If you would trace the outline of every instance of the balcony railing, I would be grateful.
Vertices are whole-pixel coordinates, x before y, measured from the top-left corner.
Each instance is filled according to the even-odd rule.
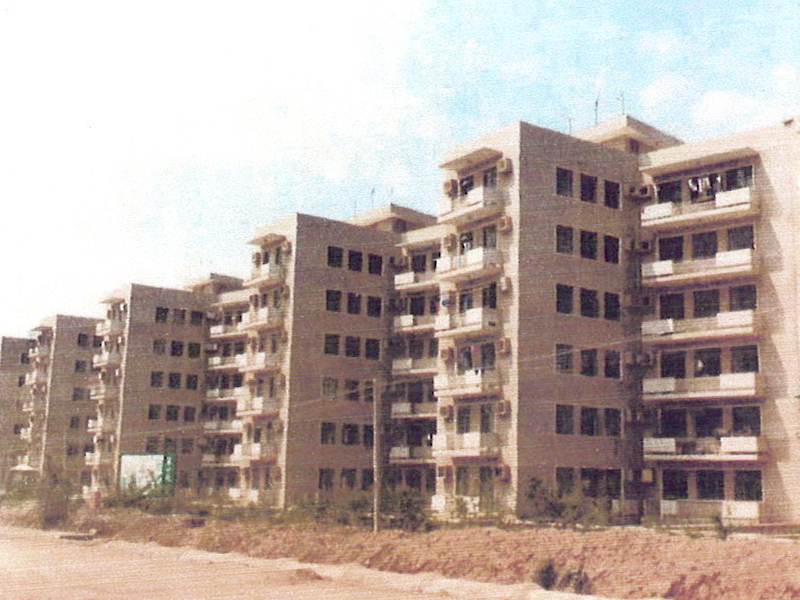
[[[446,197],[441,200],[439,206],[439,222],[446,223],[459,223],[483,217],[503,209],[506,202],[507,192],[502,189],[479,186],[472,189],[466,194],[453,197]]]
[[[420,272],[408,271],[401,273],[394,274],[394,287],[399,290],[404,290],[428,287],[436,283],[436,271],[430,270]]]
[[[433,457],[441,457],[460,458],[497,456],[500,452],[498,436],[493,433],[470,432],[462,434],[436,434],[433,438]]]
[[[725,521],[730,521],[748,523],[758,523],[760,515],[760,502],[754,501],[719,500],[698,500],[688,499],[668,500],[662,499],[659,503],[661,517],[670,517],[679,519],[708,519],[720,517]]]
[[[262,415],[277,414],[280,409],[282,398],[278,397],[272,398],[267,398],[259,396],[255,396],[251,397],[249,396],[237,398],[237,414],[242,417],[247,416],[257,416]]]
[[[647,437],[643,439],[644,460],[657,461],[676,461],[687,460],[696,461],[700,460],[709,461],[731,461],[738,462],[760,460],[766,452],[766,444],[764,438],[759,436],[735,436],[716,438],[691,438]]]
[[[203,422],[203,429],[205,433],[241,433],[243,430],[243,421],[240,419],[234,419],[232,420],[215,420]]]
[[[241,334],[245,331],[245,326],[244,315],[243,320],[239,322],[213,325],[209,328],[210,337],[214,337]]]
[[[454,396],[476,396],[493,393],[499,393],[501,386],[501,377],[498,369],[478,368],[458,373],[447,372],[434,377],[434,385],[437,395]]]
[[[438,404],[435,402],[393,402],[391,405],[391,416],[394,418],[411,417],[418,416],[435,417]]]
[[[234,446],[233,461],[241,465],[245,465],[254,462],[273,462],[277,459],[279,448],[277,442],[262,442],[258,443],[249,443],[237,444]]]
[[[427,372],[433,372],[437,370],[438,365],[438,361],[436,357],[425,357],[416,359],[408,358],[397,358],[392,360],[392,371],[394,375],[409,374]]]
[[[285,270],[283,265],[277,265],[273,263],[268,263],[252,269],[250,280],[245,282],[245,286],[264,285],[281,281],[285,275]]]
[[[435,326],[437,337],[456,337],[460,335],[466,335],[483,330],[490,332],[499,328],[501,324],[498,310],[491,308],[480,307],[469,309],[463,312],[455,313],[443,313],[436,315]]]
[[[93,356],[92,362],[94,368],[102,368],[119,366],[121,362],[121,354],[117,351],[104,351]]]
[[[755,335],[757,331],[755,311],[751,310],[723,312],[711,317],[691,319],[666,319],[646,321],[642,323],[641,329],[644,340],[651,342],[660,342],[690,341],[694,339],[703,339],[748,336]]]
[[[642,280],[645,285],[664,285],[690,282],[696,280],[714,280],[727,277],[752,274],[756,272],[757,264],[755,253],[752,249],[747,248],[716,253],[713,258],[682,261],[666,260],[645,263],[641,265]]]
[[[280,326],[283,321],[283,310],[274,308],[262,308],[258,310],[252,310],[243,315],[242,327],[246,329],[271,328]]]
[[[243,369],[252,371],[263,370],[268,370],[272,371],[280,369],[283,358],[283,354],[279,352],[275,353],[260,352],[256,353],[248,354],[246,363],[239,366]]]
[[[740,216],[747,216],[758,213],[757,193],[751,188],[741,188],[739,189],[716,193],[714,200],[705,202],[685,203],[661,203],[645,206],[642,212],[642,227],[665,231],[674,228],[713,222],[718,219],[724,219],[728,220]]]
[[[96,335],[100,337],[115,337],[123,334],[125,325],[124,321],[120,319],[106,319],[106,320],[97,324],[95,330]]]
[[[425,461],[433,459],[433,449],[429,446],[421,445],[423,446],[394,446],[390,448],[389,460],[392,462]]]
[[[100,416],[100,417],[89,419],[87,423],[87,429],[89,433],[98,434],[103,434],[114,433],[116,425],[115,421],[111,418]]]
[[[238,466],[237,462],[234,459],[232,454],[226,454],[204,453],[202,456],[201,463],[203,467],[233,467]]]
[[[477,247],[460,254],[442,256],[438,261],[437,268],[437,273],[439,280],[448,281],[457,281],[463,279],[469,279],[501,271],[504,260],[501,252],[496,248]]]
[[[645,400],[660,400],[722,398],[732,398],[760,396],[763,392],[764,383],[762,374],[751,372],[744,373],[728,373],[713,377],[677,378],[667,377],[643,379],[643,396]]]
[[[410,330],[433,329],[435,322],[435,315],[416,315],[406,314],[404,315],[399,315],[394,317],[393,322],[393,327],[398,330]]]
[[[89,396],[91,400],[97,402],[113,400],[119,396],[119,386],[115,384],[100,383],[91,387],[89,391]]]

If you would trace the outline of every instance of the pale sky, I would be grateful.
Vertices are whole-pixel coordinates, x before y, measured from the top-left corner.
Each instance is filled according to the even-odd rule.
[[[102,295],[129,281],[178,287],[211,271],[243,276],[249,267],[247,239],[255,228],[297,211],[339,218],[391,201],[434,213],[439,191],[438,158],[451,146],[518,119],[564,132],[594,125],[596,99],[601,121],[625,111],[687,141],[773,122],[800,112],[800,4],[795,0],[663,0],[659,2],[550,0],[459,0],[235,2],[73,2],[0,0],[0,184],[2,272],[0,283],[0,335],[23,335],[43,318],[56,312],[100,317]]]

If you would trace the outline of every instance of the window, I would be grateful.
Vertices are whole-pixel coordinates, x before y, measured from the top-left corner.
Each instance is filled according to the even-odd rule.
[[[493,412],[491,404],[481,404],[480,407],[480,433],[491,433],[493,430]]]
[[[456,415],[456,433],[461,434],[470,433],[471,408],[468,406],[461,406],[457,408]]]
[[[580,357],[581,361],[580,366],[580,374],[587,376],[597,376],[597,350],[595,349],[580,350]]]
[[[497,225],[490,225],[482,229],[482,237],[483,247],[493,249],[497,247]]]
[[[368,254],[368,274],[381,275],[382,273],[383,257],[379,255],[372,254]]]
[[[760,406],[736,406],[732,408],[732,431],[734,435],[751,436],[757,436],[761,434]]]
[[[730,190],[753,186],[753,166],[745,166],[726,171],[724,175],[725,179],[725,189]]]
[[[181,386],[181,373],[170,372],[168,378],[168,384],[169,388],[174,389],[179,389]]]
[[[758,372],[759,370],[758,348],[754,345],[749,345],[731,348],[731,370],[733,373]]]
[[[322,386],[323,396],[327,398],[335,398],[338,393],[338,379],[330,377],[324,377],[322,381]]]
[[[150,382],[150,386],[154,388],[159,388],[163,386],[164,372],[151,372]]]
[[[30,364],[30,358],[28,352],[24,352],[20,354],[19,361],[21,365]]]
[[[190,316],[190,324],[196,326],[202,325],[204,320],[204,313],[200,311],[191,311]]]
[[[589,175],[581,174],[580,177],[580,197],[581,201],[592,203],[596,203],[597,199],[597,178]]]
[[[166,323],[168,319],[169,312],[169,308],[163,307],[156,307],[155,312],[155,323]]]
[[[684,306],[684,296],[680,293],[675,294],[667,294],[661,295],[659,299],[660,309],[660,317],[662,320],[671,319],[683,319],[685,315]]]
[[[374,473],[372,469],[362,469],[361,486],[361,491],[367,491],[371,490],[374,482]]]
[[[604,293],[604,319],[616,321],[620,319],[621,310],[620,303],[620,298],[618,294],[614,293],[608,293]]]
[[[74,366],[74,372],[77,373],[84,373],[86,372],[88,367],[87,362],[88,361],[80,360],[76,360]]]
[[[179,341],[171,341],[171,356],[175,356],[178,357],[183,355],[183,351],[184,347],[183,342]]]
[[[326,310],[332,312],[340,312],[341,308],[342,292],[338,290],[326,290]]]
[[[664,500],[688,499],[688,472],[668,469],[663,471],[662,478],[662,496]]]
[[[566,169],[558,168],[556,170],[556,195],[570,197],[573,195],[573,175],[572,171]]]
[[[103,338],[100,336],[95,335],[94,337],[93,335],[92,346],[94,348],[101,348],[102,346]]]
[[[672,260],[678,262],[683,260],[683,236],[677,236],[675,237],[659,239],[659,260]]]
[[[327,263],[329,267],[340,268],[343,266],[343,249],[339,247],[328,246],[327,251]]]
[[[344,424],[342,427],[342,443],[345,445],[357,445],[360,443],[359,436],[359,426],[356,424]]]
[[[571,494],[574,488],[575,481],[574,474],[574,469],[570,467],[556,467],[556,488],[558,496],[561,497]]]
[[[345,356],[350,357],[359,357],[360,355],[361,338],[353,336],[346,336],[345,341]]]
[[[189,342],[187,346],[187,353],[189,358],[199,358],[201,353],[201,344],[197,342]]]
[[[345,399],[349,401],[359,401],[359,381],[346,379],[344,382]]]
[[[456,476],[455,489],[456,495],[464,496],[469,494],[469,485],[470,481],[469,474],[469,467],[456,467]]]
[[[606,263],[617,264],[619,263],[619,259],[620,239],[614,236],[606,236],[604,238],[604,259]]]
[[[714,200],[716,192],[720,190],[721,186],[721,180],[718,173],[711,173],[703,176],[689,178],[687,183],[690,191],[690,198],[692,202],[705,202]]]
[[[369,339],[369,338],[365,340],[365,349],[364,353],[366,359],[373,360],[379,360],[380,356],[380,343],[378,339]]]
[[[556,312],[567,315],[572,314],[572,303],[573,289],[571,285],[563,285],[559,283],[556,286]]]
[[[159,420],[161,412],[161,405],[148,405],[148,420]]]
[[[468,252],[473,249],[474,245],[474,236],[472,232],[464,232],[459,235],[459,254],[462,255]]]
[[[320,443],[323,445],[331,445],[335,444],[336,436],[336,427],[335,423],[327,422],[321,422],[321,432]]]
[[[80,426],[80,417],[78,416],[72,416],[71,418],[70,416],[69,427],[71,429],[78,429]]]
[[[557,225],[556,228],[556,253],[573,254],[573,233],[574,231],[572,227]]]
[[[414,273],[421,273],[426,271],[427,265],[427,254],[413,254],[411,257],[411,268]]]
[[[710,258],[715,256],[717,252],[717,236],[716,232],[702,232],[704,233],[693,234],[691,237],[692,251],[692,259]]]
[[[458,301],[458,309],[461,314],[473,308],[473,298],[472,291],[467,291],[459,294]]]
[[[605,206],[610,208],[617,209],[620,207],[620,185],[618,182],[610,181],[604,181],[604,198]]]
[[[574,433],[574,407],[570,405],[556,405],[555,430],[556,434],[565,435],[570,435]]]
[[[350,250],[348,253],[348,270],[356,272],[361,272],[363,264],[363,253],[359,251]]]
[[[153,341],[153,353],[156,355],[164,355],[166,351],[166,341],[162,339],[158,339]]]
[[[696,474],[697,498],[704,500],[724,500],[724,475],[723,471],[717,471],[699,470]]]
[[[556,344],[555,363],[555,370],[560,373],[572,373],[572,346],[564,344]]]
[[[598,291],[582,288],[580,290],[580,310],[582,316],[597,318],[599,315],[599,306]]]
[[[736,471],[734,474],[734,499],[744,501],[762,501],[762,482],[761,471],[752,470],[746,471]]]
[[[324,340],[324,354],[329,355],[339,355],[339,348],[340,336],[333,334],[326,334]]]
[[[458,372],[462,373],[466,371],[472,370],[473,366],[472,349],[469,345],[458,349],[456,363]]]
[[[167,405],[166,410],[166,421],[178,421],[180,413],[180,407],[176,405]]]
[[[485,308],[497,309],[497,283],[492,283],[482,288],[482,306]]]
[[[600,428],[599,411],[597,408],[589,407],[581,407],[580,418],[580,431],[581,435],[592,436],[596,436],[600,435]]]
[[[619,409],[611,408],[606,408],[604,411],[604,416],[605,432],[607,436],[618,437],[621,435],[621,412]]]
[[[410,338],[408,344],[408,354],[409,358],[414,359],[420,359],[424,357],[424,352],[425,340],[417,338]]]
[[[334,470],[329,468],[323,468],[319,470],[319,479],[318,484],[319,490],[324,491],[329,491],[333,489]]]
[[[367,299],[367,315],[371,317],[380,317],[382,313],[382,297],[368,296]]]
[[[613,378],[618,379],[621,377],[620,354],[618,351],[605,351],[604,356],[604,376],[607,378]]]
[[[374,425],[363,425],[363,434],[362,439],[364,447],[369,449],[373,448],[374,444]]]
[[[438,343],[438,339],[434,338],[429,340],[428,351],[428,358],[436,358],[438,355],[439,346]]]
[[[695,367],[694,372],[694,377],[702,377],[719,376],[721,372],[721,351],[716,347],[711,349],[702,349],[694,352]]]
[[[580,254],[582,258],[593,259],[597,259],[598,234],[595,232],[582,230],[580,233]]]
[[[754,249],[754,230],[752,225],[745,226],[733,228],[727,230],[728,250],[750,249]]]
[[[173,309],[173,323],[176,324],[181,324],[181,325],[185,323],[186,311],[185,309]]]
[[[354,293],[348,293],[347,298],[347,310],[348,314],[360,314],[361,310],[361,295]]]
[[[145,453],[157,453],[159,445],[159,437],[147,437],[145,445]]]
[[[694,311],[693,315],[695,318],[712,317],[717,315],[720,310],[720,305],[719,290],[710,290],[696,291],[693,293],[694,303]]]
[[[497,187],[497,179],[498,175],[496,166],[488,169],[484,171],[483,176],[483,185],[485,188],[492,189]]]
[[[77,345],[84,348],[89,347],[90,343],[90,336],[84,333],[79,333],[77,337]]]
[[[657,199],[659,203],[671,202],[676,203],[681,203],[681,180],[676,180],[678,181],[665,182],[656,186],[657,194]]]
[[[682,351],[677,352],[666,352],[661,355],[660,366],[661,378],[686,378],[686,368],[685,364],[686,360],[686,353]]]
[[[374,385],[372,381],[365,381],[363,385],[363,398],[364,402],[374,402]]]
[[[184,422],[194,422],[196,419],[196,408],[194,407],[188,406],[184,408]]]
[[[754,310],[757,308],[757,293],[755,285],[743,285],[729,288],[729,311]]]
[[[342,489],[347,489],[351,490],[355,489],[356,482],[357,476],[357,469],[350,468],[346,468],[341,470],[341,485]]]

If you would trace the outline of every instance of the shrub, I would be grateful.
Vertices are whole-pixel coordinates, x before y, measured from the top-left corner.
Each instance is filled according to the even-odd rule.
[[[558,580],[558,574],[552,559],[548,559],[538,567],[534,575],[534,579],[536,583],[546,590],[552,590],[555,586]]]

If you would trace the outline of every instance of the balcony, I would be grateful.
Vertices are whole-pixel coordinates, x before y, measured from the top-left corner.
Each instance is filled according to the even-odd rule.
[[[99,323],[95,327],[95,333],[97,336],[105,338],[123,336],[125,325],[124,321],[120,319],[115,319],[111,318]]]
[[[48,344],[41,345],[37,344],[29,349],[28,354],[30,361],[41,361],[45,360],[50,356],[51,346]]]
[[[283,358],[282,353],[275,353],[260,352],[247,355],[247,362],[239,366],[241,369],[247,371],[275,371],[280,369]]]
[[[433,450],[431,446],[394,446],[390,448],[389,459],[390,463],[403,463],[429,461],[433,461]]]
[[[408,271],[394,275],[394,286],[397,291],[413,291],[419,289],[431,288],[437,286],[436,271],[430,270],[420,272]]]
[[[209,334],[212,339],[231,337],[241,335],[245,332],[245,327],[244,316],[242,322],[231,323],[212,325],[209,329]]]
[[[232,456],[233,462],[241,466],[248,466],[254,462],[260,462],[264,463],[275,462],[278,456],[279,447],[277,442],[262,442],[258,443],[251,443],[235,444]]]
[[[95,355],[94,354],[92,361],[93,367],[98,369],[105,368],[112,368],[120,366],[121,362],[121,354],[117,351],[104,351]]]
[[[660,378],[649,378],[643,380],[643,400],[660,401],[746,398],[762,396],[764,388],[764,376],[758,373],[748,372],[746,373],[727,373],[715,377],[679,378],[664,377]]]
[[[391,414],[392,418],[423,417],[431,417],[436,418],[437,412],[438,402],[393,402],[391,405]]]
[[[433,439],[432,457],[453,458],[471,458],[494,457],[498,456],[500,452],[498,436],[493,433],[470,432],[462,434],[434,434]]]
[[[237,467],[238,465],[234,459],[232,454],[225,454],[203,453],[201,460],[201,467]]]
[[[726,522],[753,523],[758,523],[760,516],[760,503],[755,501],[715,500],[690,500],[686,499],[672,500],[661,499],[660,504],[660,516],[665,517],[672,517],[678,519],[708,519],[720,517]]]
[[[267,263],[258,267],[254,267],[251,272],[251,278],[243,283],[246,287],[270,285],[278,283],[284,279],[285,275],[285,270],[283,265],[277,265],[273,263]]]
[[[251,310],[243,315],[242,328],[249,330],[258,329],[267,329],[280,327],[283,322],[283,310],[274,308],[262,308],[258,310]]]
[[[670,462],[682,461],[731,462],[740,462],[757,461],[763,459],[767,453],[765,438],[758,436],[737,436],[737,437],[705,438],[669,438],[647,437],[643,439],[644,459],[649,461]]]
[[[280,411],[281,398],[277,397],[273,398],[267,398],[259,396],[251,397],[248,395],[245,397],[237,397],[237,403],[236,407],[237,415],[241,417],[250,417],[276,414]]]
[[[232,388],[226,388],[222,389],[218,388],[210,388],[206,389],[206,401],[237,401],[241,398],[249,398],[250,393],[248,388],[244,387],[236,387]]]
[[[25,427],[20,430],[19,436],[22,441],[29,442],[33,442],[33,431],[31,427]]]
[[[437,273],[439,281],[457,282],[502,272],[504,259],[501,252],[494,248],[477,247],[460,254],[443,256],[438,260]]]
[[[226,356],[210,356],[208,359],[208,367],[211,369],[218,369],[243,368],[247,366],[248,362],[247,354],[243,353],[241,354],[237,354]]]
[[[29,372],[25,376],[25,385],[34,387],[46,386],[48,377],[46,371],[42,369],[35,369]]]
[[[117,399],[119,395],[119,386],[115,384],[100,383],[95,385],[90,388],[89,395],[90,400],[101,403]]]
[[[113,454],[109,452],[86,452],[84,456],[84,465],[91,467],[97,467],[105,465],[110,465],[113,461]]]
[[[473,220],[480,219],[502,212],[507,202],[507,192],[503,189],[480,186],[472,189],[465,195],[460,195],[453,197],[446,197],[441,200],[439,206],[439,222],[459,225]]]
[[[696,281],[712,281],[737,276],[751,275],[757,273],[757,261],[755,253],[752,249],[748,248],[717,253],[713,258],[682,261],[667,260],[644,263],[641,267],[642,281],[644,285],[659,286],[690,283]]]
[[[477,368],[459,373],[446,373],[434,377],[434,386],[437,396],[445,396],[462,397],[479,396],[489,394],[497,394],[501,392],[501,379],[498,369]]]
[[[203,422],[203,431],[207,434],[238,434],[243,432],[243,421],[240,419],[235,419],[233,420],[215,420]]]
[[[500,330],[501,323],[497,309],[482,307],[469,309],[463,312],[451,314],[445,313],[436,315],[435,325],[436,337],[442,338],[467,336],[478,332],[493,333]]]
[[[115,432],[116,424],[114,420],[103,416],[100,416],[96,418],[89,419],[87,425],[87,429],[89,433],[102,435],[103,434],[110,434]]]
[[[700,339],[705,340],[746,337],[751,337],[757,335],[757,325],[755,311],[751,310],[723,312],[711,317],[692,319],[667,319],[646,321],[642,323],[641,329],[644,341],[656,344],[661,343],[686,342]]]
[[[435,319],[435,315],[416,315],[407,314],[395,316],[393,320],[393,327],[400,332],[409,333],[430,330],[434,329]]]
[[[669,202],[649,205],[644,207],[641,219],[642,227],[657,232],[696,226],[722,221],[729,221],[758,214],[759,206],[756,192],[751,188],[741,188],[739,189],[716,193],[714,200],[705,202],[685,203],[673,203]]]
[[[395,375],[415,375],[435,373],[438,368],[438,361],[436,357],[426,357],[422,358],[397,358],[392,361],[392,373]]]

